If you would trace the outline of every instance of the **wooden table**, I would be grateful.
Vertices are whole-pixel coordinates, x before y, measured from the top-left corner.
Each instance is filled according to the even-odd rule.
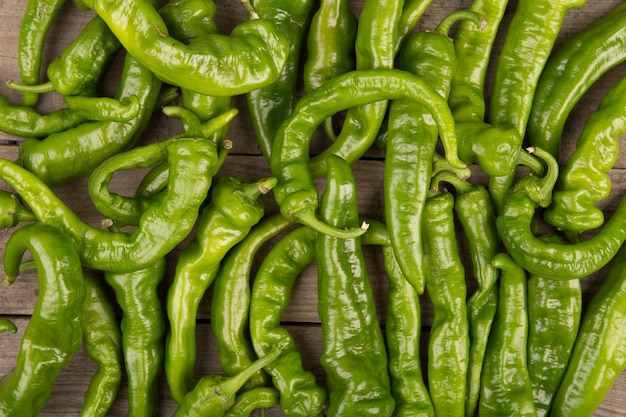
[[[291,302],[283,318],[301,350],[305,367],[313,371],[323,385],[325,377],[319,363],[321,351],[321,331],[317,309],[315,266],[309,266],[297,282]],[[0,334],[0,375],[7,373],[14,365],[21,336],[36,302],[38,284],[35,273],[23,273],[11,287],[0,290],[0,315],[13,319],[19,328],[18,334]],[[267,164],[260,154],[253,135],[244,96],[233,97],[233,105],[241,111],[232,123],[229,136],[235,143],[221,174],[234,174],[253,180],[270,173]],[[82,404],[82,397],[95,366],[81,349],[54,385],[52,397],[41,416],[79,416]],[[373,148],[365,158],[355,164],[361,212],[365,216],[381,218],[383,206],[382,180],[383,164],[383,151]],[[26,1],[2,0],[0,7],[0,78],[19,80],[17,57],[17,43],[19,27]],[[80,11],[69,1],[63,8],[52,28],[46,45],[44,65],[56,57],[93,15],[92,11]],[[626,67],[619,66],[600,79],[574,110],[566,128],[565,137],[569,144],[564,151],[564,157],[569,154],[589,112],[595,108],[609,87],[626,73]],[[198,376],[220,371],[216,356],[216,346],[210,330],[210,299],[208,294],[201,306],[198,323]],[[596,0],[568,14],[557,45],[573,35],[585,25],[617,4],[618,0]],[[91,203],[86,192],[86,178],[56,191],[87,222],[98,225],[101,217]],[[384,324],[384,309],[387,286],[380,253],[368,247],[366,251],[370,275],[380,313],[380,319]],[[626,416],[626,372],[621,375],[594,416]],[[435,0],[417,26],[421,28],[432,28],[447,12],[469,7],[471,0]],[[158,141],[179,133],[179,122],[156,113],[153,122],[143,136],[142,143]],[[608,199],[602,202],[602,207],[610,214],[626,189],[626,158],[623,152],[611,174],[615,189]],[[219,26],[226,33],[246,17],[238,1],[217,0]],[[19,138],[0,133],[0,156],[12,160],[17,158]],[[158,416],[170,416],[175,408],[163,379]],[[601,283],[606,269],[584,280],[584,301],[588,301]],[[45,112],[62,106],[62,99],[57,94],[44,94],[37,108]],[[127,395],[123,384],[118,400],[111,411],[111,416],[122,416],[126,414]],[[105,92],[113,92],[121,60],[118,56],[105,83]],[[432,314],[425,294],[422,298],[425,343]],[[131,192],[136,177],[121,177],[115,184],[120,192]],[[163,294],[171,277],[177,254],[186,242],[168,256],[169,274],[162,287]],[[21,94],[6,89],[3,82],[0,87],[0,92],[17,104]],[[328,144],[317,135],[312,150],[318,151]],[[268,213],[277,212],[276,205],[269,195],[266,200]],[[10,231],[0,233],[0,248],[3,248]],[[495,49],[497,54],[504,37],[499,35]],[[270,416],[282,416],[277,408],[269,411]],[[461,240],[460,245],[463,256],[467,260],[465,244]],[[481,181],[486,178],[475,168],[475,177]],[[502,26],[507,26],[512,14],[509,10]],[[355,10],[359,10],[363,0],[353,1]],[[487,84],[488,94],[493,74],[491,70]]]

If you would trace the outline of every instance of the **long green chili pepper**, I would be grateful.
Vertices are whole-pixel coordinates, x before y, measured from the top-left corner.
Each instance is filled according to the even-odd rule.
[[[8,286],[19,274],[23,255],[28,250],[32,255],[38,272],[39,284],[37,304],[23,336],[15,367],[0,379],[0,413],[4,416],[28,417],[38,415],[46,405],[52,393],[51,389],[62,368],[68,364],[82,344],[82,331],[81,320],[85,288],[83,283],[80,259],[76,253],[70,240],[54,227],[38,223],[23,226],[12,233],[4,248],[4,272],[3,282]]]
[[[213,285],[213,296],[211,304],[211,327],[217,343],[218,353],[221,368],[226,376],[234,375],[248,366],[257,358],[250,340],[248,325],[250,297],[250,279],[254,260],[259,248],[272,238],[285,231],[294,224],[278,213],[260,220],[258,224],[252,227],[244,239],[227,253],[223,260]],[[243,388],[248,389],[261,386],[269,385],[269,378],[265,372],[260,372],[251,377]]]
[[[255,409],[263,409],[273,407],[277,407],[279,404],[279,393],[274,387],[256,387],[238,394],[233,405],[224,415],[224,417],[249,417]]]
[[[335,76],[355,69],[356,65],[355,58],[355,41],[358,24],[358,20],[351,8],[349,0],[322,0],[312,18],[307,37],[307,52],[303,66],[303,90],[307,93],[317,88]],[[331,117],[325,121],[323,126],[328,137],[333,140],[337,140]]]
[[[470,341],[466,295],[465,271],[460,256],[454,222],[454,196],[443,188],[435,191],[426,201],[424,210],[423,239],[425,263],[429,267],[426,271],[426,289],[433,306],[433,316],[428,347],[428,384],[435,415],[464,416]]]
[[[50,135],[41,140],[30,138],[20,144],[20,159],[22,166],[34,173],[47,184],[53,187],[66,184],[90,172],[106,159],[115,154],[133,146],[147,126],[153,111],[162,83],[129,54],[125,59],[120,83],[115,99],[121,101],[133,96],[138,97],[140,109],[137,116],[126,122],[104,121],[95,121],[81,124],[72,129]]]
[[[482,185],[472,184],[459,178],[451,172],[441,172],[433,177],[432,183],[437,184],[443,180],[455,188],[454,209],[457,219],[461,226],[469,252],[473,276],[476,283],[476,288],[467,301],[467,305],[470,334],[470,345],[465,408],[465,416],[470,417],[475,415],[480,393],[482,371],[485,352],[491,327],[497,307],[497,282],[499,270],[492,265],[491,260],[499,251],[499,240],[497,234],[495,208],[486,187]]]
[[[213,144],[204,139],[178,139],[155,143],[127,152],[138,152],[149,158],[166,159],[170,165],[168,188],[164,197],[146,209],[137,228],[131,232],[110,232],[88,225],[82,220],[47,186],[32,173],[5,159],[0,159],[0,178],[10,185],[27,204],[39,221],[56,226],[72,239],[84,265],[93,269],[115,271],[132,271],[149,266],[167,254],[187,236],[194,226],[201,205],[205,200],[212,181],[211,169],[217,158]],[[123,152],[108,160],[116,158],[125,158]]]
[[[601,226],[604,222],[604,212],[595,205],[610,195],[612,184],[607,174],[618,159],[620,145],[619,140],[626,131],[626,119],[623,110],[626,105],[626,77],[624,77],[609,90],[598,107],[588,118],[576,144],[576,149],[568,158],[565,166],[560,173],[557,188],[554,193],[552,204],[543,214],[546,221],[553,226],[569,232],[584,232]]]
[[[316,243],[318,282],[318,310],[321,321],[324,347],[320,361],[327,375],[328,405],[326,416],[391,416],[396,405],[391,393],[387,354],[381,328],[378,320],[372,291],[359,238],[341,239],[318,233]],[[330,155],[327,161],[327,185],[321,201],[320,216],[322,220],[337,228],[352,228],[359,223],[357,204],[356,184],[349,164],[338,156]]]
[[[116,173],[148,167],[158,164],[165,169],[163,173],[163,190],[169,179],[169,170],[171,166],[164,162],[165,158],[164,154],[156,152],[149,156],[143,151],[138,150],[126,153],[121,157],[113,157],[96,167],[90,175],[87,188],[91,199],[95,207],[107,218],[118,224],[138,225],[146,209],[155,202],[156,195],[163,196],[162,189],[157,192],[150,192],[149,198],[143,194],[154,188],[158,180],[148,177],[143,180],[134,196],[126,196],[110,191],[110,184]],[[200,126],[198,136],[206,139],[229,123],[236,114],[236,111],[232,110]],[[152,170],[148,173],[156,174],[162,171]],[[211,176],[215,176],[212,171]]]
[[[64,100],[68,108],[72,109],[87,120],[104,121],[127,122],[137,116],[140,108],[139,100],[135,95],[121,100],[107,97],[97,97],[76,95],[78,96],[65,96]]]
[[[570,9],[583,6],[587,0],[523,0],[518,3],[501,50],[498,59],[489,107],[489,122],[496,126],[515,129],[518,134],[519,143],[510,145],[515,148],[520,148],[525,135],[537,82],[550,55],[566,14]],[[502,208],[502,199],[515,180],[516,169],[504,175],[490,177],[489,189],[498,211]]]
[[[316,383],[315,375],[303,368],[301,356],[290,333],[281,326],[280,318],[289,301],[292,288],[301,271],[315,260],[315,242],[316,232],[308,227],[299,227],[288,233],[274,245],[261,264],[253,280],[250,304],[250,335],[255,352],[259,357],[263,356],[279,343],[284,351],[273,363],[264,368],[271,375],[274,386],[280,392],[280,409],[287,416],[310,417],[320,415],[327,401],[327,390]]]
[[[48,66],[46,73],[49,81],[38,85],[25,85],[7,81],[7,87],[23,92],[36,94],[54,91],[66,96],[89,94],[100,80],[103,73],[121,46],[118,40],[108,28],[106,24],[99,16],[95,16],[87,24],[80,33],[63,51],[61,55],[53,59]]]
[[[273,83],[252,90],[246,96],[247,105],[251,116],[251,122],[262,154],[268,161],[272,150],[272,144],[279,126],[292,111],[294,104],[299,73],[298,68],[300,64],[302,47],[311,21],[314,0],[292,0],[287,2],[278,0],[250,0],[257,16],[272,23],[289,44],[289,49],[285,63],[279,76]]]
[[[394,415],[398,417],[434,417],[434,411],[431,399],[423,377],[421,361],[421,307],[418,293],[403,274],[396,259],[393,248],[389,245],[383,245],[384,267],[389,279],[389,284],[387,309],[385,317],[385,337],[388,351],[389,371],[391,383],[391,391],[395,401]]]
[[[159,381],[162,371],[164,359],[164,342],[166,323],[158,292],[158,288],[165,275],[165,259],[162,258],[154,264],[146,268],[128,272],[115,272],[105,271],[104,278],[113,289],[118,303],[122,310],[121,330],[124,361],[128,380],[128,417],[150,417],[155,415],[158,408],[159,388]]]
[[[173,415],[173,417],[223,417],[231,406],[233,406],[236,400],[236,395],[238,391],[245,383],[249,377],[270,364],[278,358],[282,353],[282,348],[277,345],[272,348],[268,353],[234,376],[226,377],[219,375],[211,375],[201,378],[198,383],[190,393],[186,395],[183,402]]]
[[[558,417],[573,416],[591,416],[604,399],[617,378],[626,367],[626,340],[624,336],[624,326],[626,315],[626,249],[622,248],[616,255],[608,273],[600,287],[590,301],[581,320],[579,332],[565,373],[550,410],[550,416]]]
[[[505,253],[498,253],[493,260],[494,266],[500,270],[498,301],[498,306],[491,330],[483,367],[482,378],[482,386],[478,410],[480,416],[502,416],[506,415],[525,416],[537,416],[527,366],[528,319],[527,310],[527,278],[523,269],[509,256]]]
[[[446,157],[454,166],[465,167],[464,163],[456,157],[456,138],[453,127],[454,123],[446,101],[431,88],[420,78],[405,71],[394,69],[378,69],[354,71],[337,76],[325,84],[300,99],[291,115],[281,126],[276,136],[270,164],[273,174],[278,180],[274,195],[282,213],[287,218],[303,223],[320,231],[340,237],[352,237],[363,233],[363,229],[347,230],[338,230],[322,223],[315,215],[318,205],[318,192],[313,180],[314,174],[309,165],[309,145],[313,129],[326,119],[341,110],[379,100],[390,99],[408,99],[427,106],[437,125],[446,150]]]
[[[43,51],[46,38],[50,28],[63,4],[66,0],[27,0],[25,12],[21,22],[18,44],[18,62],[20,69],[20,75],[22,83],[26,85],[34,85],[40,83],[40,73],[43,57]],[[26,106],[34,106],[38,100],[38,94],[30,93],[25,93],[23,99],[22,104]]]
[[[170,328],[166,344],[166,356],[165,367],[169,388],[173,398],[180,405],[186,394],[192,390],[196,384],[194,373],[196,355],[195,350],[196,342],[195,333],[197,309],[202,298],[217,275],[223,258],[229,250],[246,236],[252,227],[263,217],[264,208],[261,196],[270,191],[275,182],[274,178],[262,179],[255,183],[249,183],[234,177],[227,176],[221,178],[212,190],[210,203],[203,209],[199,217],[195,237],[183,251],[178,259],[174,279],[168,290],[167,299],[167,310]]]
[[[91,379],[84,397],[84,404],[80,417],[92,417],[105,416],[116,399],[122,382],[123,356],[121,329],[112,303],[109,299],[102,284],[103,280],[93,272],[83,270],[83,279],[85,286],[85,298],[82,310],[83,346],[89,358],[98,365],[98,369]]]
[[[626,35],[626,5],[621,2],[602,16],[598,18],[559,47],[549,59],[536,85],[535,97],[528,124],[528,133],[530,144],[545,149],[558,159],[564,126],[573,107],[595,82],[605,73],[626,59],[623,46],[623,40]]]
[[[543,278],[541,275],[530,274],[527,285],[528,313],[529,329],[528,327],[527,366],[538,417],[543,417],[549,415],[553,399],[560,385],[571,355],[579,329],[582,309],[582,295],[581,280],[575,279],[562,281]],[[543,239],[556,242],[563,242],[561,238],[556,235],[546,235]]]
[[[397,50],[396,45],[398,37],[398,25],[405,0],[366,0],[363,4],[358,19],[358,26],[354,45],[357,70],[393,69]],[[325,150],[311,159],[310,163],[315,176],[323,176],[326,169],[325,165],[327,156],[331,154],[337,154],[350,163],[360,158],[370,147],[375,141],[384,119],[387,108],[388,101],[384,99],[361,104],[355,103],[348,108],[341,131],[334,142]]]
[[[75,127],[87,120],[80,113],[75,110],[67,108],[62,108],[47,114],[42,114],[30,106],[14,105],[4,97],[0,95],[0,131],[16,136],[27,137],[43,137]]]
[[[388,121],[388,133],[385,157],[384,182],[385,219],[397,259],[405,275],[420,295],[424,290],[424,270],[422,252],[422,227],[423,209],[428,193],[433,164],[432,160],[439,135],[437,126],[432,123],[432,117],[422,105],[406,100],[394,100],[389,104]],[[399,53],[397,68],[416,74],[433,87],[443,99],[447,99],[452,78],[457,67],[457,61],[452,40],[447,33],[453,23],[460,19],[471,19],[475,24],[479,24],[480,16],[472,12],[463,11],[450,14],[432,31],[421,31],[407,37]]]
[[[532,225],[537,206],[546,207],[550,204],[550,196],[558,175],[557,161],[548,153],[537,148],[533,151],[549,165],[545,178],[539,178],[529,175],[521,179],[506,195],[502,212],[497,219],[497,225],[503,244],[512,257],[525,269],[530,273],[540,275],[546,278],[564,280],[581,278],[591,274],[606,265],[615,255],[626,239],[626,198],[623,198],[610,220],[591,238],[579,242],[562,244],[543,241],[534,235]]]
[[[289,48],[287,40],[270,21],[262,19],[253,19],[242,23],[235,27],[229,36],[218,34],[200,37],[200,41],[187,45],[169,36],[167,27],[156,9],[146,0],[129,3],[119,0],[98,1],[82,0],[84,5],[95,10],[118,38],[125,49],[163,81],[175,85],[209,95],[223,95],[230,96],[247,93],[252,90],[272,83],[279,77],[287,59]]]

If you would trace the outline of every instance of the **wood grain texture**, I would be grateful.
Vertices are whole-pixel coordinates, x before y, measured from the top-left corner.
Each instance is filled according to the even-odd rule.
[[[294,289],[292,300],[283,317],[305,360],[305,367],[313,372],[321,385],[326,381],[319,362],[322,340],[317,305],[316,265],[310,265],[299,278]],[[21,331],[16,334],[0,334],[0,376],[13,367],[21,336],[36,302],[38,290],[35,272],[25,272],[10,288],[0,288],[0,315],[14,319]],[[252,180],[269,174],[269,167],[259,153],[251,127],[244,96],[232,98],[232,105],[241,111],[232,123],[229,136],[235,144],[220,175],[236,175]],[[81,349],[54,385],[53,395],[42,416],[79,416],[84,392],[95,366]],[[355,163],[354,170],[358,183],[359,209],[363,216],[381,219],[383,210],[382,174],[383,170],[382,150],[373,148],[362,161]],[[0,80],[19,80],[17,60],[17,40],[25,0],[0,0]],[[574,109],[566,127],[562,154],[565,159],[570,153],[589,113],[596,108],[606,91],[620,78],[626,74],[626,68],[622,65],[609,72],[597,82]],[[52,28],[46,44],[44,65],[60,54],[92,16],[94,12],[78,10],[72,2],[66,2]],[[210,329],[210,290],[200,306],[198,328],[198,347],[197,376],[220,372],[216,356],[216,345]],[[618,4],[619,0],[596,0],[570,12],[565,20],[557,46],[572,36],[586,24]],[[99,226],[101,217],[86,194],[87,179],[83,178],[71,185],[56,190],[62,199],[88,223]],[[365,252],[380,319],[383,325],[388,284],[382,265],[382,256],[377,248],[366,248]],[[622,373],[594,417],[626,416],[626,373]],[[431,29],[448,12],[469,7],[471,0],[434,1],[416,27],[420,29]],[[622,150],[616,166],[610,173],[615,188],[610,197],[600,204],[610,216],[626,189],[626,151]],[[180,122],[156,113],[140,144],[161,140],[180,132]],[[216,0],[218,25],[225,34],[246,17],[238,1]],[[19,138],[0,132],[0,158],[17,159]],[[583,281],[585,302],[596,292],[606,272],[606,268]],[[37,108],[44,113],[63,106],[62,98],[53,92],[42,96]],[[114,182],[115,191],[131,194],[140,174],[132,172]],[[162,379],[159,417],[170,416],[176,408]],[[424,329],[423,343],[424,351],[432,316],[428,297],[424,294],[422,301]],[[122,59],[117,57],[104,84],[104,92],[116,91],[115,81]],[[171,278],[177,257],[186,240],[168,256],[168,275],[161,288],[164,295]],[[110,415],[114,417],[126,416],[126,396],[124,385]],[[5,87],[4,82],[0,82],[0,93],[15,103],[19,102],[20,94]],[[320,151],[329,143],[320,135],[316,134],[311,145],[312,154]],[[271,214],[278,210],[271,196],[266,197],[266,211]],[[464,261],[468,262],[467,247],[459,231],[459,244]],[[0,233],[0,256],[10,234],[11,230]],[[509,23],[515,4],[513,0],[502,27]],[[352,4],[356,13],[360,10],[363,0],[354,0]],[[488,81],[493,79],[493,64],[488,75],[487,96],[492,88]],[[269,249],[269,245],[261,249],[256,266]],[[267,414],[272,417],[281,416],[280,410],[273,408]],[[487,181],[483,174],[474,169],[475,177],[482,182]],[[502,35],[496,40],[496,54],[504,40]],[[324,188],[323,179],[318,181],[319,190]],[[1,181],[0,188],[9,189]],[[469,288],[474,284],[468,276]]]

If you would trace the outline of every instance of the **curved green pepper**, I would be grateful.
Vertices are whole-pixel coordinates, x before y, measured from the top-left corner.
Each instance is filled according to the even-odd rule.
[[[119,0],[96,1],[92,0],[81,0],[84,5],[95,10],[98,15],[105,21],[127,51],[148,68],[162,81],[205,94],[219,96],[231,96],[245,93],[273,82],[279,77],[288,55],[289,43],[271,22],[261,19],[255,19],[241,23],[227,36],[218,34],[200,37],[187,45],[169,36],[167,27],[154,6],[147,0],[143,0],[130,3]]]
[[[196,355],[195,351],[196,343],[195,333],[197,312],[200,301],[218,273],[222,260],[228,251],[248,234],[251,228],[263,217],[264,208],[261,196],[270,190],[275,182],[273,178],[262,179],[255,183],[249,183],[234,177],[227,176],[221,178],[212,190],[210,203],[201,211],[196,229],[196,236],[183,251],[178,258],[174,279],[168,290],[166,306],[170,328],[166,343],[166,354],[165,369],[170,391],[174,400],[181,405],[186,394],[191,391],[196,384],[194,373]]]
[[[19,273],[23,255],[27,250],[32,254],[38,272],[39,280],[38,300],[22,339],[16,365],[11,371],[0,379],[0,413],[4,416],[34,417],[40,413],[50,399],[52,385],[63,367],[69,363],[82,343],[82,329],[81,320],[85,288],[82,276],[81,263],[71,241],[57,229],[51,226],[38,223],[33,223],[22,227],[13,232],[6,244],[4,254],[5,285],[11,284]]]

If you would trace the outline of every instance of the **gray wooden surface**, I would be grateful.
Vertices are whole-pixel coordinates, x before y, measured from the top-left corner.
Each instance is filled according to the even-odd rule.
[[[296,284],[291,303],[283,317],[300,348],[307,368],[316,373],[320,383],[324,383],[324,375],[319,363],[321,348],[321,333],[317,308],[315,266],[310,266]],[[37,292],[37,279],[33,273],[24,273],[10,288],[0,288],[0,315],[14,320],[20,329],[18,334],[0,334],[0,376],[13,368],[22,333],[36,302]],[[240,108],[240,114],[232,123],[229,135],[235,144],[222,173],[236,174],[253,180],[269,173],[269,168],[257,149],[243,97],[233,97],[233,106]],[[54,385],[52,396],[42,416],[78,416],[82,406],[82,397],[95,366],[81,349]],[[20,94],[7,89],[3,83],[8,79],[19,80],[17,57],[17,42],[19,27],[26,1],[0,0],[0,93],[14,102],[19,102]],[[364,160],[357,162],[354,168],[359,187],[360,209],[364,216],[381,218],[383,206],[382,187],[382,151],[373,149]],[[67,2],[52,28],[45,48],[44,65],[58,55],[93,15],[91,11],[79,11],[72,2]],[[564,157],[571,151],[588,113],[595,108],[609,87],[626,73],[626,67],[619,66],[600,79],[576,107],[566,127]],[[210,329],[210,306],[208,296],[200,308],[198,327],[198,352],[197,375],[220,372],[216,357],[216,348]],[[614,0],[597,0],[567,14],[557,46],[596,17],[607,11],[620,1]],[[76,184],[58,189],[59,195],[87,222],[98,225],[101,217],[90,202],[86,190],[86,179],[81,179]],[[369,270],[381,318],[384,323],[384,308],[387,285],[380,254],[375,249],[366,249]],[[594,416],[626,416],[626,372],[619,378]],[[431,28],[448,12],[470,6],[471,0],[435,0],[419,23],[418,28]],[[610,214],[626,189],[626,158],[622,152],[618,161],[611,173],[614,189],[610,197],[601,206]],[[237,0],[217,0],[219,25],[225,33],[244,18],[244,11]],[[142,139],[145,143],[167,138],[179,132],[179,122],[157,114]],[[14,160],[18,155],[17,138],[0,132],[0,157]],[[163,380],[158,416],[170,416],[175,408]],[[584,280],[584,297],[587,302],[600,284],[606,270]],[[38,105],[39,110],[46,112],[61,106],[63,101],[57,94],[45,94]],[[126,394],[124,384],[110,416],[126,416]],[[425,342],[432,313],[426,295],[423,299],[424,337]],[[134,178],[121,178],[115,185],[119,191],[131,191]],[[115,67],[120,67],[117,59],[109,82],[104,87],[114,89]],[[0,233],[0,254],[9,235],[9,231]],[[267,209],[268,213],[277,211],[274,202],[268,196]],[[319,138],[313,145],[313,152],[327,144]],[[179,249],[168,257],[171,272]],[[278,409],[270,409],[268,416],[282,416]],[[353,1],[356,11],[361,6],[362,0]],[[502,24],[507,25],[511,15],[510,11]],[[501,45],[502,37],[498,37],[495,51]],[[467,259],[465,247],[461,241],[464,258]],[[170,273],[164,284],[164,288],[171,277]],[[8,187],[0,182],[0,188]]]

